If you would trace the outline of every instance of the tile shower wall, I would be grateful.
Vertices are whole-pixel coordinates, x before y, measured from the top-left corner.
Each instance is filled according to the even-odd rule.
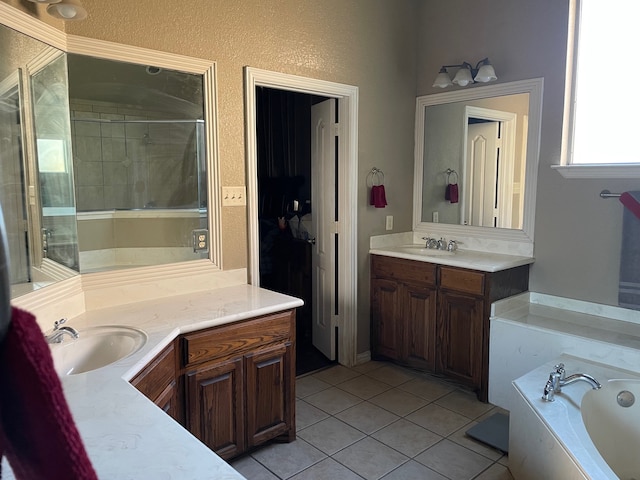
[[[195,158],[195,143],[191,137],[196,124],[99,123],[94,120],[109,120],[113,121],[170,119],[166,113],[139,109],[133,106],[91,101],[71,100],[72,128],[77,205],[78,211],[94,211],[120,209],[135,209],[149,207],[162,207],[170,204],[193,208],[198,207],[197,196],[197,180]],[[185,155],[192,156],[192,169],[188,171],[182,166]],[[177,191],[189,192],[178,197]]]

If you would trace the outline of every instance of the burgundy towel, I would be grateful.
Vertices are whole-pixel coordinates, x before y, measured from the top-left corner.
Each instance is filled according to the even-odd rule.
[[[448,184],[447,187],[445,194],[445,198],[451,202],[449,203],[458,203],[459,199],[459,194],[458,185],[456,184]]]
[[[387,204],[385,190],[384,185],[375,185],[371,187],[371,193],[370,204],[378,208],[384,208]]]
[[[640,192],[623,192],[620,197],[620,202],[628,209],[640,220]]]
[[[0,453],[6,456],[17,480],[97,480],[97,476],[91,464],[65,399],[60,380],[55,371],[49,347],[33,315],[13,307],[11,324],[4,340],[0,345]]]

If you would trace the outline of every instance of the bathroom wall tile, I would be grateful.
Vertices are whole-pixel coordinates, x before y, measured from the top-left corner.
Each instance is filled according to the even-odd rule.
[[[102,145],[100,141],[97,137],[83,136],[77,135],[74,139],[74,161],[78,163],[83,162],[96,162],[102,160]]]
[[[372,434],[372,437],[389,446],[409,457],[413,457],[417,455],[440,441],[442,437],[426,429],[404,419],[401,419]]]
[[[395,469],[407,461],[408,457],[385,445],[370,437],[368,437],[360,441],[335,454],[333,458],[348,468],[366,479],[378,479]]]
[[[361,477],[331,458],[327,458],[296,475],[290,478],[293,480],[316,480],[323,479],[356,480],[361,480]],[[253,480],[253,477],[246,477],[248,478]]]
[[[104,198],[105,208],[110,209],[130,209],[130,189],[125,185],[104,185]]]
[[[282,444],[271,444],[254,452],[251,456],[279,477],[283,479],[287,479],[326,458],[328,457],[319,450],[303,440],[298,439],[290,443]]]
[[[396,415],[368,402],[363,402],[334,415],[341,420],[363,432],[370,434],[396,421],[399,417]]]
[[[301,438],[328,455],[332,455],[361,439],[365,438],[365,434],[334,417],[330,417],[321,421],[298,432],[298,437]]]
[[[125,135],[127,139],[143,139],[148,136],[148,123],[125,123]],[[147,120],[147,118],[141,116],[133,115],[125,115],[125,120],[131,121],[140,120]]]
[[[468,418],[434,404],[430,404],[405,417],[406,419],[443,436],[447,436],[471,422]]]
[[[91,121],[76,120],[74,123],[74,127],[76,135],[80,136],[95,137],[101,137],[101,132],[100,123]],[[78,112],[78,118],[98,118],[98,115],[91,112]]]
[[[146,146],[145,142],[141,139],[134,139],[126,138],[126,157],[135,162],[146,162],[147,158]]]
[[[399,416],[405,416],[414,411],[426,405],[428,401],[412,394],[396,388],[397,389],[392,389],[369,399],[370,402],[383,408]]]
[[[388,474],[381,478],[384,480],[447,480],[447,478],[419,463],[412,460],[402,465]]]
[[[435,445],[419,455],[415,457],[415,460],[428,467],[449,478],[456,479],[469,479],[473,478],[492,464],[492,461],[482,456],[469,451],[463,447],[445,439]]]
[[[77,186],[76,190],[77,194],[76,202],[78,211],[103,210],[105,209],[104,200],[104,186]]]
[[[127,168],[120,162],[104,162],[103,167],[104,182],[105,186],[122,186],[127,185],[128,181],[127,176]]]
[[[102,162],[98,161],[86,161],[76,164],[76,186],[102,186],[104,179],[102,167]]]

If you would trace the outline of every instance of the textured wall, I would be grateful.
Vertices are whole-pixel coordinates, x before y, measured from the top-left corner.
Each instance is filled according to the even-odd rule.
[[[420,22],[431,27],[420,29],[418,77],[417,95],[436,93],[431,85],[441,65],[477,61],[489,55],[501,83],[544,76],[544,96],[537,195],[535,234],[535,262],[531,270],[530,290],[537,292],[602,303],[616,305],[621,236],[622,205],[616,200],[602,200],[598,194],[604,187],[614,192],[640,188],[639,180],[598,180],[566,179],[549,167],[560,162],[568,9],[568,0],[482,0],[477,1],[451,0],[445,2],[422,2]]]
[[[86,20],[65,26],[68,33],[214,60],[218,66],[219,140],[221,183],[228,186],[245,184],[245,168],[243,67],[248,66],[358,86],[360,95],[358,177],[358,267],[359,287],[358,352],[369,350],[369,283],[368,248],[370,236],[385,233],[385,215],[394,215],[394,232],[411,230],[415,86],[416,0],[331,0],[319,2],[310,0],[241,0],[185,0],[177,2],[158,2],[154,0],[82,0],[90,15]],[[223,264],[225,269],[247,266],[247,237],[246,210],[241,207],[225,207],[222,212]],[[365,181],[367,173],[374,165],[385,172],[388,208],[378,209],[368,206]]]

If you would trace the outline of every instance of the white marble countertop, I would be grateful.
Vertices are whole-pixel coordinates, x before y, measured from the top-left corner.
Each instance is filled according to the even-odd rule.
[[[236,480],[244,478],[219,457],[127,382],[179,334],[302,306],[302,300],[249,285],[241,285],[90,311],[68,320],[67,324],[82,332],[83,327],[102,325],[126,325],[144,330],[148,336],[146,344],[136,353],[108,366],[87,373],[63,377],[62,382],[66,397],[89,456],[100,479],[137,480],[203,479]],[[3,478],[13,478],[4,460]]]
[[[405,247],[408,245],[397,245],[393,246],[383,246],[371,248],[368,253],[373,254],[446,265],[488,272],[495,272],[533,263],[535,259],[532,257],[501,254],[459,249],[452,254],[441,254],[420,248],[423,245],[411,245],[416,247],[415,253]]]

